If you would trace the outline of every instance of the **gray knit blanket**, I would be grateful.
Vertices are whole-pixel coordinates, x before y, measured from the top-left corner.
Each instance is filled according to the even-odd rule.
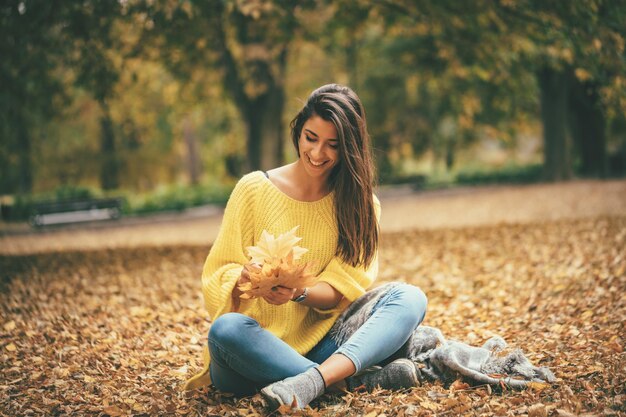
[[[421,373],[420,381],[440,381],[447,385],[459,378],[472,385],[492,384],[497,385],[504,383],[510,387],[521,389],[527,387],[529,382],[555,382],[555,376],[547,367],[534,367],[519,348],[504,356],[497,355],[508,345],[500,336],[492,337],[479,347],[475,347],[453,340],[446,340],[439,329],[426,326],[418,326],[398,352],[396,352],[390,360],[404,357],[416,362]],[[389,283],[369,291],[350,305],[341,315],[330,331],[331,336],[338,346],[342,344],[371,316],[373,308],[381,296],[399,283]]]

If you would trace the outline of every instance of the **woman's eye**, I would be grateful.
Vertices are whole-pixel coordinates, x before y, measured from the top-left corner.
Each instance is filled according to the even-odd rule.
[[[317,142],[317,138],[313,138],[307,135],[305,135],[305,139],[310,142],[314,143]],[[338,149],[339,145],[338,143],[328,143],[329,146],[333,149]]]

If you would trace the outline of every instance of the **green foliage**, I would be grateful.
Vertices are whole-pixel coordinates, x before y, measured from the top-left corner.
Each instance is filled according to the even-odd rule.
[[[525,166],[509,165],[496,170],[486,170],[464,171],[457,173],[455,183],[462,185],[504,184],[522,184],[538,182],[542,180],[542,172],[543,168],[541,164],[534,164]]]
[[[111,51],[119,49],[118,37],[113,34],[113,26],[124,18],[122,2],[89,0],[81,2],[62,2],[58,4],[44,0],[23,1],[9,0],[0,3],[0,76],[3,86],[0,96],[0,134],[3,140],[0,146],[0,192],[32,192],[36,171],[33,162],[33,156],[43,138],[36,137],[37,128],[43,128],[53,117],[61,115],[71,99],[71,84],[83,86],[104,107],[118,79],[119,66],[112,57]],[[99,157],[108,157],[106,152]]]
[[[181,211],[185,209],[202,205],[209,204],[225,205],[234,186],[233,184],[224,185],[216,182],[212,183],[193,186],[178,185],[159,187],[156,191],[140,195],[127,195],[128,204],[124,209],[125,214],[144,214],[165,211]]]
[[[525,184],[536,183],[542,181],[542,164],[536,164],[520,165],[514,164],[510,164],[497,168],[490,168],[486,166],[481,168],[462,169],[455,173],[453,172],[434,173],[430,175],[417,173],[411,174],[398,174],[380,178],[380,185],[410,185],[414,190],[431,189],[442,189],[462,185],[514,184]]]
[[[63,2],[7,0],[0,5],[0,176],[0,194],[54,189],[60,184],[93,184],[142,192],[189,177],[189,184],[239,175],[253,166],[280,161],[287,130],[283,125],[309,91],[321,83],[338,82],[351,85],[364,101],[382,183],[405,183],[419,180],[403,176],[402,163],[427,155],[453,173],[463,149],[487,136],[514,147],[519,138],[540,135],[538,71],[546,69],[575,80],[593,99],[591,105],[601,110],[597,125],[619,126],[607,132],[607,143],[624,147],[623,121],[626,110],[626,10],[623,0],[590,0],[551,2],[537,0],[460,2],[456,0],[393,1],[351,0],[294,2],[285,0],[239,1],[140,0]],[[173,186],[142,197],[144,201],[128,207],[127,212],[182,209],[206,201],[206,193]],[[491,181],[468,171],[459,177],[460,181]],[[510,179],[527,178],[511,167]],[[573,152],[588,155],[574,145]]]
[[[61,202],[73,200],[86,200],[103,197],[102,193],[92,188],[80,186],[63,185],[51,191],[46,192],[29,194],[25,193],[18,194],[12,199],[7,199],[8,201],[2,204],[3,208],[2,219],[10,221],[22,221],[27,220],[32,213],[35,205],[40,203],[49,202]]]
[[[2,204],[3,211],[2,216],[3,220],[12,221],[25,221],[32,213],[34,205],[45,202],[61,202],[75,200],[85,200],[109,197],[122,197],[122,212],[126,215],[139,215],[167,211],[180,211],[190,208],[208,204],[225,205],[234,187],[232,182],[225,184],[214,182],[193,186],[178,185],[158,187],[154,192],[139,194],[128,192],[113,191],[105,193],[86,187],[62,186],[51,192],[32,194],[21,194],[14,197],[10,203]]]
[[[91,199],[96,198],[97,192],[92,189],[87,187],[75,186],[61,186],[55,190],[55,201],[78,200]]]
[[[31,192],[34,180],[33,169],[30,158],[34,145],[32,135],[33,127],[44,123],[57,114],[63,103],[64,98],[62,81],[53,74],[63,53],[64,44],[59,44],[52,27],[58,24],[61,19],[60,14],[52,2],[42,1],[22,2],[24,1],[3,1],[0,5],[0,80],[2,86],[0,93],[0,192]]]
[[[424,188],[428,180],[428,176],[424,174],[409,174],[407,175],[393,175],[381,176],[379,179],[379,183],[382,185],[411,185],[415,189],[420,189]]]
[[[27,220],[30,215],[32,211],[32,207],[34,203],[32,197],[21,195],[17,195],[11,203],[2,203],[2,220],[7,221],[23,221]]]

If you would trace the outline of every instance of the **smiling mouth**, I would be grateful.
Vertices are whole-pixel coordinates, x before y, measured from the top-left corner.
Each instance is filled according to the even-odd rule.
[[[320,163],[317,163],[311,160],[311,159],[308,154],[307,157],[307,158],[310,163],[315,167],[320,167],[326,164],[329,161],[324,161]]]

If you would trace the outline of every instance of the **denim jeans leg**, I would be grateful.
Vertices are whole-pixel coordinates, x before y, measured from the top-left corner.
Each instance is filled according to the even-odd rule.
[[[423,320],[426,312],[427,300],[425,295],[419,288],[406,284],[402,284],[392,288],[374,306],[371,316],[336,352],[344,355],[353,361],[357,372],[364,368],[380,363],[398,350],[407,341],[411,334]]]
[[[331,334],[327,334],[321,341],[306,354],[306,358],[318,364],[322,364],[325,360],[337,351],[338,347],[337,345],[330,335]]]
[[[228,367],[223,365],[222,361],[215,357],[210,364],[209,371],[213,385],[221,391],[232,393],[238,396],[245,396],[252,395],[258,391],[261,387],[253,381],[236,372]]]
[[[316,363],[302,356],[286,343],[263,328],[254,319],[238,313],[228,313],[215,320],[210,329],[208,341],[211,358],[211,364],[216,363],[212,370],[212,382],[218,389],[228,392],[232,392],[240,375],[242,384],[253,385],[258,388],[283,379],[299,374],[316,365]]]

